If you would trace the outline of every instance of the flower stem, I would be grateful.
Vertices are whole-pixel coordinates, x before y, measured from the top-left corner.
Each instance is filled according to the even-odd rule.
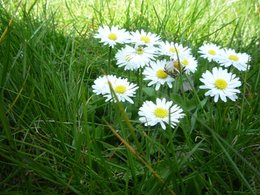
[[[143,80],[142,76],[142,72],[143,72],[142,68],[139,68],[138,71],[138,77],[137,75],[139,90],[139,98],[138,96],[139,101],[138,102],[142,101],[142,95],[143,97],[142,90]]]
[[[109,74],[111,70],[111,60],[112,52],[112,48],[110,45],[109,50],[108,63],[107,70],[107,74]]]

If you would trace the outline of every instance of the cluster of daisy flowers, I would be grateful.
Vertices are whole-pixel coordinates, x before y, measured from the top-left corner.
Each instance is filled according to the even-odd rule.
[[[241,82],[238,77],[230,72],[226,68],[233,67],[239,71],[247,71],[250,67],[248,63],[251,59],[249,55],[245,53],[237,53],[234,49],[226,48],[220,48],[217,44],[208,43],[203,45],[199,48],[199,52],[201,55],[201,57],[206,59],[210,62],[213,61],[219,64],[222,67],[213,67],[212,72],[208,71],[202,74],[202,78],[199,80],[204,84],[200,86],[201,89],[205,89],[209,90],[205,94],[206,96],[210,96],[214,98],[214,102],[216,102],[220,99],[226,103],[228,97],[231,101],[235,101],[238,97],[237,94],[241,92],[237,88],[241,86]]]
[[[196,72],[198,66],[198,62],[192,54],[190,48],[186,47],[179,43],[164,41],[156,34],[142,30],[129,32],[116,26],[109,27],[107,26],[100,26],[95,36],[102,43],[112,48],[116,48],[117,52],[115,55],[116,65],[126,71],[136,71],[140,69],[143,75],[143,80],[147,81],[149,87],[154,87],[157,92],[161,87],[165,85],[172,88],[176,75],[185,74],[190,75]],[[250,56],[245,53],[237,53],[234,49],[222,48],[216,44],[206,43],[199,48],[199,53],[201,57],[206,59],[210,62],[216,62],[219,66],[214,67],[211,72],[208,70],[202,75],[200,80],[203,84],[198,88],[207,90],[204,96],[210,96],[214,98],[214,103],[220,99],[225,102],[229,99],[234,101],[238,98],[237,94],[241,92],[237,88],[241,86],[240,80],[236,75],[229,72],[226,68],[233,67],[240,71],[246,71],[249,67]],[[163,129],[167,129],[165,124],[169,125],[173,128],[177,125],[180,119],[185,116],[181,107],[168,100],[157,98],[155,102],[149,101],[144,101],[138,112],[140,122],[147,126],[154,126],[159,123]],[[129,82],[127,78],[122,78],[115,75],[103,75],[96,79],[92,87],[95,94],[104,96],[107,101],[118,101],[134,103],[133,99],[138,88],[136,84]]]

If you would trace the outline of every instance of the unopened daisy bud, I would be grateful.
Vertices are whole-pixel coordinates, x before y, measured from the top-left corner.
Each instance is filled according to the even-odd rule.
[[[183,69],[183,68],[178,60],[172,60],[170,61],[165,65],[164,69],[167,74],[173,77],[175,77],[182,73]]]

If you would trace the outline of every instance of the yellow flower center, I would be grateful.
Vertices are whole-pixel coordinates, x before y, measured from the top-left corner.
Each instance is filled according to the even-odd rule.
[[[110,33],[108,36],[109,39],[114,41],[117,40],[117,35],[114,33]]]
[[[140,40],[147,44],[148,43],[150,43],[150,38],[147,36],[141,36]]]
[[[208,54],[212,55],[216,55],[216,51],[211,49],[209,51],[208,49]]]
[[[217,88],[222,90],[226,88],[228,84],[224,79],[217,79],[215,82],[216,89]]]
[[[168,74],[162,69],[158,70],[157,69],[156,75],[157,77],[163,79],[167,78]]]
[[[115,87],[114,91],[117,93],[122,94],[126,92],[126,87],[123,85],[119,85]]]
[[[131,55],[127,54],[125,57],[125,60],[129,62],[132,58]]]
[[[240,58],[236,55],[229,55],[229,57],[228,58],[233,61],[238,61],[239,59]]]
[[[142,55],[144,53],[144,49],[142,47],[138,47],[136,50],[136,52],[138,55]]]
[[[181,64],[185,66],[187,66],[189,63],[190,62],[186,59],[185,59],[181,61]]]
[[[174,53],[179,52],[179,50],[174,47],[170,47],[169,50],[169,52]]]
[[[168,114],[168,110],[165,109],[160,107],[157,107],[154,111],[154,115],[159,118],[163,118],[167,116]]]

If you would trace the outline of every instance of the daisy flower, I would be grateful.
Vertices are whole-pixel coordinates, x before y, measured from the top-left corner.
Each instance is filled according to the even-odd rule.
[[[224,49],[220,58],[218,62],[223,66],[228,67],[232,65],[236,68],[241,71],[244,71],[248,69],[249,67],[248,62],[249,64],[250,59],[251,59],[249,55],[245,53],[238,53],[234,51],[236,50],[230,49]]]
[[[118,99],[118,100],[123,102],[128,101],[128,102],[133,104],[134,103],[131,97],[134,97],[137,89],[138,89],[138,86],[136,84],[130,83],[129,83],[127,79],[123,78],[118,78],[112,83],[111,83],[113,91],[114,91]],[[110,93],[106,94],[105,95],[106,99],[107,97],[106,101],[112,101],[116,102],[116,100],[113,96],[111,90]]]
[[[136,70],[145,66],[152,60],[154,60],[156,55],[157,49],[154,47],[144,47],[140,46],[132,47],[128,45],[125,46],[125,47],[120,50],[116,53],[115,57],[117,61],[117,65],[120,67],[124,67],[125,70]]]
[[[198,51],[201,55],[202,58],[206,59],[210,62],[213,61],[217,62],[219,58],[222,51],[222,50],[218,45],[211,43],[207,43],[205,44],[200,47],[199,46],[199,51]]]
[[[110,89],[109,86],[108,81],[112,83],[114,83],[117,78],[115,77],[117,76],[111,75],[108,75],[104,76],[100,76],[95,80],[93,86],[92,84],[93,91],[95,94],[100,95],[104,95],[108,93],[110,93]]]
[[[198,63],[196,59],[191,55],[187,54],[188,55],[181,55],[179,59],[179,62],[177,63],[180,63],[182,67],[187,74],[194,73],[196,71]]]
[[[190,54],[190,49],[191,48],[185,47],[181,44],[165,41],[167,42],[162,42],[159,47],[160,47],[160,51],[162,55],[165,55],[170,57],[174,59],[176,59],[181,56],[184,55]]]
[[[168,124],[173,128],[179,123],[179,119],[183,118],[184,116],[183,110],[177,105],[174,105],[172,101],[166,101],[166,99],[165,98],[161,99],[157,98],[155,103],[151,101],[145,101],[141,107],[140,106],[139,111],[138,113],[140,117],[139,119],[142,124],[143,122],[145,126],[154,126],[159,123],[164,130],[166,129],[166,125],[164,124]]]
[[[105,45],[108,45],[112,47],[112,48],[118,43],[125,43],[129,38],[129,33],[124,29],[120,29],[116,26],[112,26],[110,29],[108,26],[103,26],[99,27],[98,31],[95,35],[94,37],[102,40],[99,41]]]
[[[134,50],[133,48],[127,45],[126,44],[125,48],[123,48],[116,53],[115,57],[117,61],[116,65],[117,64],[120,67],[124,67],[124,70],[134,70],[139,68],[139,66],[132,63],[132,61],[131,61],[135,55]]]
[[[158,91],[161,85],[167,84],[171,89],[172,87],[172,83],[174,80],[172,77],[165,72],[165,66],[168,62],[165,60],[159,60],[155,62],[154,61],[150,62],[150,66],[148,66],[144,69],[143,74],[145,76],[144,80],[146,80],[151,81],[148,83],[148,87],[149,86],[155,85],[155,90]]]
[[[94,81],[94,85],[92,86],[93,90],[93,92],[97,94],[98,95],[103,95],[106,99],[106,101],[112,101],[116,102],[116,98],[114,96],[114,92],[119,101],[123,102],[127,101],[131,103],[134,103],[132,99],[131,98],[135,96],[136,91],[138,88],[136,84],[130,83],[129,83],[127,79],[121,78],[120,77],[118,78],[112,75],[108,75],[107,77],[106,75],[101,77],[100,77]],[[112,89],[110,89],[110,84],[111,86]]]
[[[137,45],[142,45],[151,46],[159,44],[160,40],[160,37],[155,34],[154,34],[150,32],[146,32],[142,29],[141,31],[137,31],[133,32],[130,33],[130,41],[128,42],[133,43]]]
[[[225,102],[227,101],[227,98],[232,99],[230,100],[234,101],[238,98],[236,94],[241,92],[236,88],[241,86],[241,81],[240,83],[239,78],[236,77],[236,75],[230,73],[225,69],[214,67],[212,71],[212,73],[208,71],[202,74],[202,78],[199,80],[205,85],[202,85],[198,88],[202,89],[206,89],[208,90],[205,94],[205,96],[209,96],[214,97],[214,102],[216,102],[220,99]]]

